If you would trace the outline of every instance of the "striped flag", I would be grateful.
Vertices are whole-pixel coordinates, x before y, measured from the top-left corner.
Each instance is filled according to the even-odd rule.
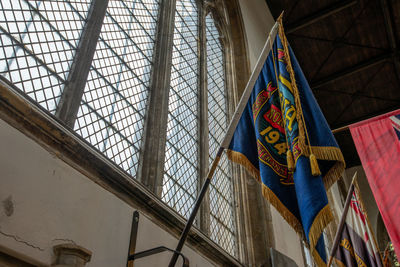
[[[395,116],[391,116],[390,118],[392,122],[392,125],[399,140],[400,140],[400,115],[393,115]]]
[[[368,220],[359,195],[359,190],[355,181],[352,193],[347,214],[344,214],[345,220],[341,232],[337,250],[334,256],[338,266],[354,266],[377,267],[381,267],[382,265],[381,258],[372,232],[369,226]]]

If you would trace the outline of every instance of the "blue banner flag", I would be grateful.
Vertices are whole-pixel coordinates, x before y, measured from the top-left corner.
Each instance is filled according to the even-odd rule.
[[[263,66],[231,140],[227,153],[231,160],[242,165],[256,178],[260,181],[264,197],[277,209],[284,218],[307,242],[316,263],[320,266],[326,266],[326,255],[322,234],[323,230],[332,219],[332,215],[328,203],[326,191],[340,176],[344,170],[345,166],[344,158],[330,129],[315,99],[300,67],[291,49],[288,44],[280,21],[278,33],[271,50]]]

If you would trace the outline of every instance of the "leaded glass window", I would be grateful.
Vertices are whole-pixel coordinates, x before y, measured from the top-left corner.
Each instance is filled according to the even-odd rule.
[[[197,197],[198,177],[198,119],[199,121],[198,112],[198,51],[197,47],[198,29],[198,11],[194,0],[178,0],[176,4],[175,24],[171,76],[171,87],[169,95],[168,117],[167,128],[167,136],[162,199],[182,215],[187,218]]]
[[[54,114],[66,81],[85,21],[91,1],[75,1],[55,0],[51,1],[25,0],[0,0],[0,78],[22,91],[48,111]]]
[[[155,42],[155,32],[159,5],[159,1],[146,1],[136,0],[132,1],[110,0],[108,6],[91,68],[75,125],[75,130],[101,152],[123,169],[135,177],[137,170],[140,145],[142,138],[144,119],[147,100],[153,49]]]
[[[209,141],[209,160],[210,165],[214,159],[218,149],[228,127],[227,102],[225,77],[224,56],[224,51],[221,43],[219,39],[220,35],[210,14],[206,18],[207,75],[208,103]],[[211,238],[232,255],[236,255],[236,245],[233,194],[232,173],[231,164],[224,153],[210,185],[210,226]]]

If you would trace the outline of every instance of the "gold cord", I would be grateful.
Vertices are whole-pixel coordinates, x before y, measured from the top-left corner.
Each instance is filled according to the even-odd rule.
[[[299,94],[296,82],[295,77],[294,71],[292,66],[286,37],[284,33],[284,29],[282,21],[282,16],[278,17],[279,29],[279,37],[281,38],[284,49],[285,58],[287,62],[287,70],[289,73],[292,87],[295,98],[298,126],[299,124],[299,144],[303,149],[307,147],[306,143],[305,145],[304,135],[307,139],[308,147],[310,156],[309,156],[311,168],[312,176],[318,176],[322,174],[319,168],[317,160],[315,156],[312,151],[312,147],[309,138],[308,132],[306,128],[306,125],[303,113]]]
[[[292,152],[290,148],[290,146],[287,134],[287,127],[285,122],[284,120],[285,138],[287,146],[286,159],[287,157],[287,164],[289,171],[294,171],[295,167],[295,163]],[[273,63],[276,81],[277,82],[278,92],[280,92],[279,86],[279,82],[276,67],[276,60],[275,55],[273,49],[273,45],[270,39],[271,50],[273,59]],[[282,119],[283,121],[283,117],[285,113],[285,112],[286,111],[282,110],[283,104],[280,96],[278,96],[280,103],[281,107]]]

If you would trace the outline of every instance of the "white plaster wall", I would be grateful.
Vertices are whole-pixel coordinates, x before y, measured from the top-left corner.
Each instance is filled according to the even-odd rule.
[[[299,267],[304,267],[304,262],[302,253],[302,249],[300,239],[297,234],[289,225],[278,212],[274,207],[271,207],[271,214],[275,239],[275,249],[294,260]]]
[[[94,253],[88,266],[97,267],[113,267],[126,266],[132,219],[134,208],[129,206],[124,202],[48,152],[36,143],[0,119],[0,249],[36,264],[48,265],[54,262],[52,248],[55,244],[73,242],[88,249]],[[161,245],[173,248],[176,246],[177,240],[141,214],[140,216],[137,246],[138,251]],[[183,251],[190,260],[192,266],[214,266],[191,248],[185,247]],[[134,266],[164,266],[171,254],[166,254],[138,261]],[[3,201],[10,197],[13,204],[13,213],[7,217]]]
[[[153,223],[147,218],[141,214],[139,218],[138,235],[136,248],[137,252],[163,245],[168,247],[174,249],[177,243],[177,240],[165,231],[160,231],[159,227]],[[135,267],[163,266],[167,266],[171,258],[172,254],[168,252],[164,252],[158,256],[139,259],[135,263]],[[191,267],[214,266],[208,261],[204,258],[187,247],[183,247],[182,253],[189,259]],[[182,266],[182,261],[180,256],[176,265],[177,266]]]
[[[337,223],[339,222],[341,214],[342,214],[344,201],[340,194],[339,188],[337,183],[335,183],[331,186],[330,191],[332,195],[333,201],[332,203],[329,203],[331,207],[335,212]]]
[[[255,65],[263,47],[267,39],[269,33],[271,29],[275,22],[273,18],[267,5],[265,0],[239,0],[244,25],[248,48],[248,52],[250,63],[251,71]]]

